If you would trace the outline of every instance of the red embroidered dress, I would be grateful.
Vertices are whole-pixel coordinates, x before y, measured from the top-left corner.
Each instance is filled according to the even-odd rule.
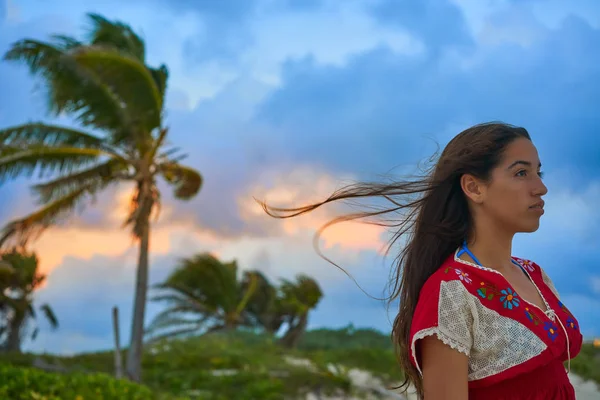
[[[413,319],[411,330],[411,361],[421,372],[419,344],[421,339],[435,334],[441,341],[469,357],[468,380],[469,400],[531,399],[550,400],[575,399],[575,394],[563,363],[579,353],[582,343],[582,336],[575,318],[561,301],[555,288],[550,279],[538,265],[528,260],[512,258],[522,267],[536,287],[546,306],[546,311],[522,299],[499,272],[458,258],[455,252],[428,280],[422,288]]]

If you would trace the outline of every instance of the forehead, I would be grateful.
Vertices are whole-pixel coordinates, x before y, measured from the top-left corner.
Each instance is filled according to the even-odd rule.
[[[540,163],[538,152],[536,147],[530,140],[523,138],[519,138],[510,143],[506,148],[504,152],[501,164],[508,166],[515,162],[520,161],[531,163],[536,168]]]

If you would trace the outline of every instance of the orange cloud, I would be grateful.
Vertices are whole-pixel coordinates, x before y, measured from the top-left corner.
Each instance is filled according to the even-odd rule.
[[[322,208],[296,218],[280,220],[268,216],[252,197],[266,200],[273,205],[296,206],[324,200],[339,186],[339,182],[328,175],[310,168],[298,168],[290,173],[273,175],[269,178],[273,184],[268,186],[259,182],[249,185],[247,194],[238,200],[240,216],[248,223],[266,227],[267,236],[255,237],[248,235],[227,239],[194,223],[194,219],[171,221],[166,218],[173,210],[172,204],[163,204],[159,219],[166,222],[153,222],[151,234],[151,255],[177,254],[182,257],[205,251],[228,258],[238,258],[240,262],[249,261],[252,255],[266,249],[278,255],[283,246],[296,254],[304,254],[311,259],[314,255],[311,238],[320,227],[335,217],[334,212],[340,209],[334,205]],[[98,226],[84,222],[75,216],[66,226],[58,226],[50,229],[31,247],[39,254],[41,271],[49,273],[63,262],[66,257],[73,257],[86,261],[97,255],[119,258],[127,256],[128,260],[137,255],[137,243],[133,240],[129,228],[120,228],[127,215],[132,192],[130,187],[124,187],[109,194],[94,206],[105,218]],[[330,226],[321,236],[321,247],[348,261],[364,250],[380,251],[385,246],[385,228],[350,221]]]
[[[62,263],[65,257],[74,257],[84,260],[88,260],[97,255],[112,257],[119,257],[124,255],[129,251],[134,250],[136,255],[138,243],[133,237],[129,227],[122,227],[123,221],[127,218],[132,193],[131,188],[124,187],[112,194],[110,198],[103,198],[101,202],[90,207],[99,207],[101,211],[105,213],[105,222],[97,226],[82,222],[80,218],[75,216],[64,226],[58,226],[50,228],[30,247],[37,252],[40,262],[40,268],[42,272],[47,274]],[[202,243],[206,246],[216,246],[220,239],[210,232],[204,231],[191,223],[185,223],[179,222],[166,225],[160,225],[153,219],[150,243],[150,255],[161,255],[176,251],[180,252],[187,248],[199,248],[198,243]],[[160,219],[170,213],[173,208],[169,205],[162,205]]]
[[[254,224],[268,225],[270,232],[292,236],[305,232],[315,232],[338,215],[339,205],[329,204],[305,214],[290,219],[276,219],[269,216],[252,197],[264,200],[270,205],[280,207],[298,207],[320,202],[328,198],[340,185],[340,181],[334,179],[329,175],[310,168],[303,167],[296,169],[288,174],[269,177],[274,183],[268,187],[259,183],[250,186],[249,193],[239,200],[240,214],[245,220]],[[386,231],[383,227],[356,222],[345,222],[331,225],[322,233],[321,237],[326,249],[338,245],[350,250],[381,250],[385,244],[384,238]]]

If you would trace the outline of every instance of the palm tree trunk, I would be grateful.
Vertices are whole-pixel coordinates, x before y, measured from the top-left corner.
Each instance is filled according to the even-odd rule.
[[[300,339],[304,333],[306,329],[308,320],[308,313],[303,313],[299,318],[298,322],[295,324],[290,324],[287,331],[284,335],[280,340],[280,344],[288,348],[292,348],[296,347]]]
[[[21,313],[16,313],[10,320],[8,325],[8,334],[6,342],[5,350],[8,352],[14,352],[21,353],[21,331],[25,318]]]
[[[150,237],[149,216],[144,216],[143,226],[141,227],[140,246],[137,270],[135,293],[130,345],[128,350],[126,368],[127,377],[131,380],[137,382],[141,382],[141,362],[143,350],[143,343],[145,312],[148,282],[149,259],[149,243]]]

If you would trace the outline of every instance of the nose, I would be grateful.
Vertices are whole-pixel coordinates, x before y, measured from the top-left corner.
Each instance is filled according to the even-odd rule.
[[[543,196],[547,194],[548,190],[548,189],[544,183],[543,182],[541,178],[538,178],[534,189],[534,195],[539,196]]]

